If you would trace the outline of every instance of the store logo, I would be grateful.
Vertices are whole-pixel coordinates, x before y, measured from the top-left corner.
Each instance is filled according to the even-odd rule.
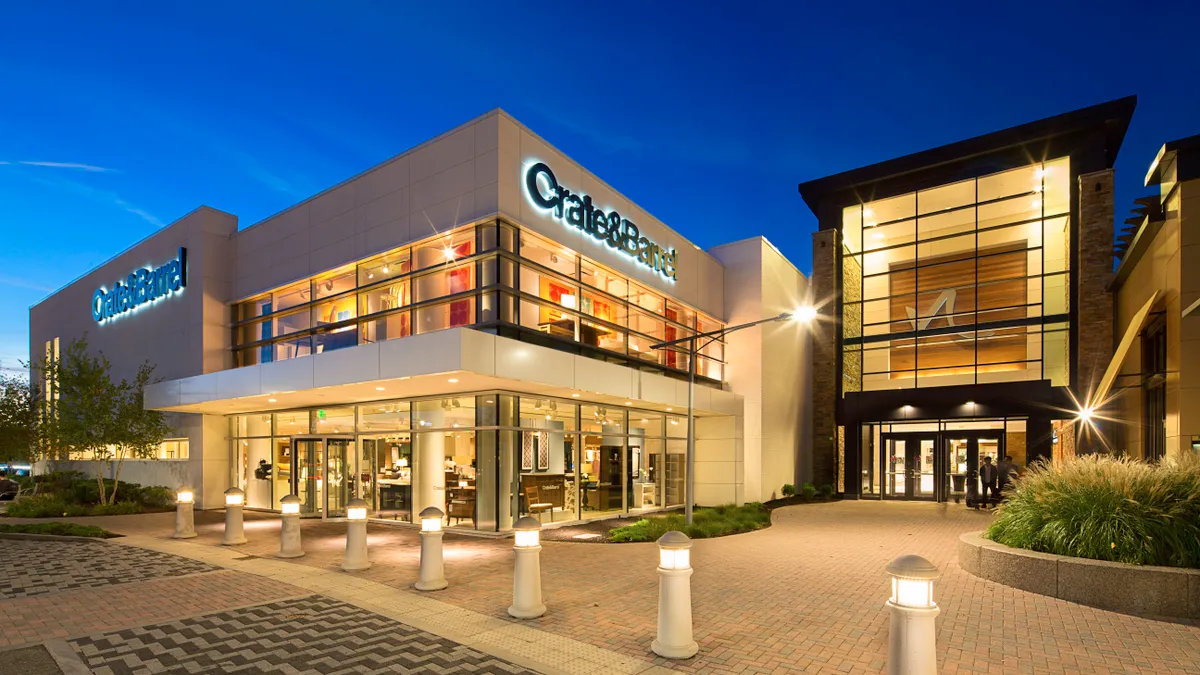
[[[946,289],[932,303],[923,320],[918,319],[916,309],[912,307],[905,307],[908,320],[914,331],[920,332],[928,329],[931,323],[936,319],[938,314],[944,312],[948,327],[958,327],[955,323],[955,306],[958,292],[954,289]],[[956,333],[960,341],[971,342],[975,338],[970,332]],[[995,331],[978,331],[978,337],[989,337],[994,335]]]
[[[606,212],[594,206],[590,195],[577,195],[559,184],[551,169],[544,163],[538,162],[529,166],[525,174],[525,187],[528,198],[538,207],[552,212],[553,217],[586,232],[599,241],[604,241],[609,247],[623,252],[671,280],[676,278],[677,252],[673,249],[668,251],[640,234],[637,226],[614,210]]]
[[[92,298],[92,315],[95,321],[102,323],[179,292],[187,285],[187,250],[180,247],[177,258],[155,269],[143,268],[129,274],[125,280],[117,282],[112,290],[106,290],[102,287],[95,291]]]

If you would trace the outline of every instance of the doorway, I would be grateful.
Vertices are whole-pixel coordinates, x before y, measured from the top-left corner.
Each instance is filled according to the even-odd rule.
[[[938,433],[883,433],[881,437],[880,450],[884,483],[881,497],[886,499],[939,500],[939,477],[945,472],[937,470],[942,464],[943,453],[939,450]]]
[[[994,465],[998,465],[1005,454],[1005,433],[1001,430],[994,431],[945,431],[947,452],[949,459],[950,496],[955,497],[965,496],[973,482],[975,495],[982,495],[978,471],[984,457],[989,457]]]
[[[354,441],[352,437],[328,436],[292,436],[291,490],[301,499],[300,512],[302,516],[317,517],[343,517],[348,502],[354,489],[355,474],[350,463],[354,458]]]

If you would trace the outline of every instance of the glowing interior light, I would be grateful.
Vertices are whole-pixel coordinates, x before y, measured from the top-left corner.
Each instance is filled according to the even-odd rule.
[[[660,548],[660,566],[665,569],[672,570],[680,570],[687,569],[690,565],[690,550],[685,548],[679,549]]]
[[[281,502],[281,512],[285,515],[298,514],[300,509],[300,504],[298,501],[293,503],[287,502]]]
[[[514,536],[515,540],[514,543],[516,547],[525,548],[539,546],[539,530],[516,530]]]
[[[892,577],[892,601],[897,604],[908,607],[924,608],[933,607],[932,593],[933,585],[933,579],[906,579]]]

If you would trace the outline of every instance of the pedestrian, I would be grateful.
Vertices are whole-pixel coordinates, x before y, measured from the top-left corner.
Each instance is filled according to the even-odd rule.
[[[1000,491],[1002,494],[1009,484],[1017,475],[1017,469],[1012,459],[1011,455],[1006,454],[1000,462],[998,467],[999,471],[999,483]]]
[[[986,507],[990,506],[991,502],[989,495],[989,490],[991,496],[996,498],[997,502],[999,498],[998,483],[998,471],[996,466],[992,464],[992,460],[990,456],[983,457],[983,464],[980,469],[980,478],[982,485],[982,500]]]

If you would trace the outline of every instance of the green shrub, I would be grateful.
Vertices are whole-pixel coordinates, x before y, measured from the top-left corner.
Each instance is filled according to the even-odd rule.
[[[781,494],[785,497],[790,497],[796,495],[796,489],[794,485],[789,483],[782,486]]]
[[[817,496],[818,492],[815,486],[810,483],[804,483],[801,489],[801,494],[804,499],[811,500]]]
[[[831,484],[826,484],[820,487],[820,492],[821,496],[826,499],[831,499],[835,496],[836,492],[834,486]]]
[[[175,492],[168,488],[161,486],[147,486],[140,489],[138,502],[143,506],[147,508],[170,508],[174,506],[176,497]]]
[[[1104,456],[1082,456],[1055,466],[1039,463],[1016,481],[985,536],[1006,545],[1054,554],[1136,564],[1200,568],[1200,458],[1190,453],[1155,466],[1138,461]]]
[[[760,503],[755,502],[740,506],[726,505],[709,508],[698,508],[693,512],[693,525],[687,526],[683,514],[676,513],[645,518],[633,524],[611,530],[609,540],[613,542],[647,542],[656,540],[668,531],[678,530],[692,538],[707,538],[760,529],[770,524],[770,511]]]
[[[52,494],[39,494],[31,497],[12,502],[8,507],[6,513],[11,517],[39,518],[52,517],[71,517],[87,515],[88,511],[87,507],[75,504],[69,504],[56,495]]]
[[[99,516],[104,515],[123,515],[136,514],[144,512],[143,506],[137,502],[129,501],[120,501],[113,504],[99,505],[92,507],[91,514]]]
[[[72,523],[58,522],[47,522],[45,523],[34,523],[12,524],[0,523],[0,533],[18,533],[66,536],[78,536],[100,538],[109,538],[118,536],[97,526],[80,525]]]

